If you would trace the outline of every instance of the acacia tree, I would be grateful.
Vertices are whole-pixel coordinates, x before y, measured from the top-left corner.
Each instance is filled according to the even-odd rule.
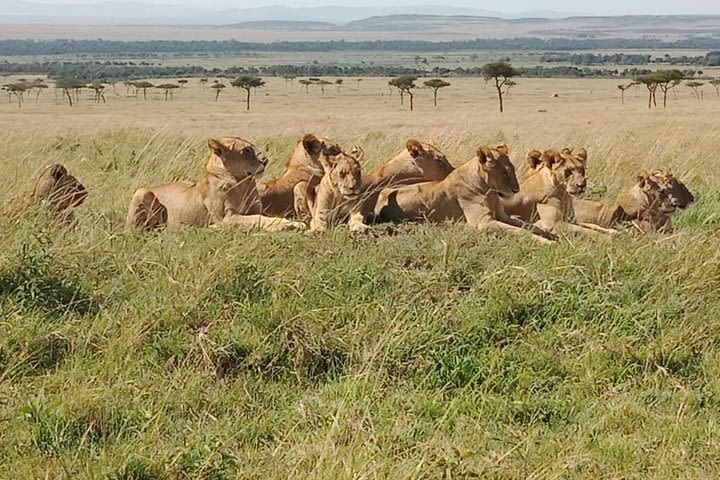
[[[667,92],[671,89],[678,85],[685,76],[682,72],[676,69],[670,70],[660,70],[655,72],[650,76],[654,77],[658,87],[663,92],[663,108],[666,108],[667,104]]]
[[[137,98],[138,91],[142,89],[143,93],[144,100],[147,100],[147,90],[148,88],[152,88],[155,86],[151,83],[146,81],[140,81],[136,82],[132,82],[135,89],[135,94]]]
[[[168,94],[169,96],[171,101],[174,101],[173,92],[174,89],[178,89],[181,88],[179,85],[170,83],[164,83],[166,84],[161,84],[156,86],[156,88],[163,90],[164,90],[165,100],[166,102],[168,99]]]
[[[210,87],[215,90],[216,94],[215,95],[215,100],[217,103],[220,94],[221,92],[225,87],[226,86],[222,83],[217,82]]]
[[[701,99],[700,95],[699,88],[704,85],[704,82],[694,81],[689,81],[685,83],[686,86],[692,89],[695,94],[697,99],[699,100]]]
[[[86,86],[94,91],[94,101],[99,104],[101,99],[103,103],[106,103],[105,98],[103,92],[106,86],[99,82],[94,82]]]
[[[13,95],[17,98],[18,106],[20,109],[24,100],[23,96],[27,90],[29,85],[25,82],[18,82],[14,83],[3,85],[3,89],[9,92],[9,94]]]
[[[417,87],[414,82],[418,79],[414,76],[400,76],[393,79],[388,82],[391,87],[395,87],[400,91],[401,99],[401,106],[404,102],[403,97],[405,93],[409,95],[410,99],[410,111],[413,111],[414,105],[414,97],[412,89]]]
[[[316,83],[320,86],[323,97],[325,94],[325,87],[334,83],[326,80],[317,80]]]
[[[716,96],[720,97],[720,78],[715,78],[717,79],[713,79],[708,82],[710,84],[715,88],[716,92]]]
[[[657,82],[657,78],[652,74],[650,75],[643,75],[635,78],[634,80],[636,83],[644,85],[648,90],[649,94],[648,105],[649,110],[653,105],[657,106],[656,99],[656,91],[658,86]]]
[[[621,93],[621,102],[624,106],[624,92],[628,89],[637,84],[636,82],[629,82],[631,83],[617,85],[617,88],[620,89]]]
[[[309,86],[315,83],[310,80],[302,79],[298,81],[301,85],[305,87],[306,94],[307,93],[309,93]]]
[[[44,83],[41,79],[37,79],[31,84],[31,88],[36,90],[36,103],[40,102],[39,101],[39,96],[44,89],[49,89],[48,85]]]
[[[72,108],[73,104],[73,99],[71,93],[73,91],[77,102],[79,91],[86,86],[85,83],[77,79],[71,78],[61,78],[54,81],[56,88],[63,90],[64,95],[68,98],[69,104]]]
[[[356,79],[357,85],[357,90],[360,90],[360,84],[363,80],[362,78],[358,78]]]
[[[266,84],[260,77],[242,76],[232,81],[231,84],[232,86],[237,87],[246,91],[246,104],[247,110],[250,110],[250,95],[251,89],[259,88]]]
[[[447,87],[451,85],[450,83],[445,81],[441,79],[433,79],[424,82],[424,86],[425,86],[434,90],[434,106],[437,107],[437,98],[439,89]]]
[[[208,78],[200,78],[199,81],[200,85],[201,84],[203,92],[205,90],[205,86],[208,82],[209,81]]]
[[[481,68],[481,72],[486,82],[494,79],[499,101],[499,109],[502,114],[504,110],[503,105],[503,95],[507,93],[506,87],[511,78],[520,75],[520,72],[507,62],[493,62],[483,65]]]
[[[179,88],[182,90],[188,83],[188,80],[186,79],[180,79],[176,82],[179,84]]]
[[[291,75],[286,75],[282,77],[284,79],[286,84],[288,83],[292,86],[296,77]]]
[[[337,85],[337,91],[339,94],[341,88],[343,84],[343,79],[339,78],[337,79],[336,79],[334,83]]]

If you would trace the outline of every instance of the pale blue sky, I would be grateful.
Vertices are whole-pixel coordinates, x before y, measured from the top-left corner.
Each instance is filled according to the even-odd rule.
[[[207,7],[211,6],[243,8],[278,5],[302,7],[333,5],[352,6],[404,6],[429,4],[434,5],[450,5],[505,12],[509,13],[538,10],[555,10],[561,12],[583,12],[596,15],[639,14],[720,14],[720,1],[702,0],[604,0],[600,1],[544,0],[540,2],[529,0],[480,1],[466,0],[361,0],[354,2],[347,0],[218,0],[214,1],[208,0],[24,0],[30,3],[61,4],[94,4],[107,2],[132,3],[177,4]],[[0,6],[6,6],[18,0],[0,0]]]

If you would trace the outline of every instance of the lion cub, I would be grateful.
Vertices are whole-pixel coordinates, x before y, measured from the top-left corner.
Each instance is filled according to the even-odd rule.
[[[362,180],[360,162],[364,154],[360,147],[354,147],[350,153],[342,152],[336,155],[325,155],[321,160],[325,173],[317,187],[305,186],[308,209],[311,213],[310,231],[325,231],[329,225],[342,223],[347,219],[350,230],[354,232],[366,232],[370,227],[364,223],[363,215],[360,211],[360,197]]]
[[[386,189],[381,192],[375,208],[376,219],[381,221],[426,220],[436,222],[465,220],[470,226],[480,230],[503,230],[518,234],[531,234],[534,239],[547,244],[554,240],[553,236],[540,229],[511,218],[505,213],[500,203],[501,198],[510,198],[520,190],[514,168],[507,155],[508,150],[504,144],[493,149],[487,146],[480,147],[473,158],[453,171],[442,180]]]

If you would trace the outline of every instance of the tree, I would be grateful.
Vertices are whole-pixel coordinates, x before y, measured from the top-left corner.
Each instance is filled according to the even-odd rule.
[[[694,81],[689,81],[685,83],[685,85],[693,90],[698,100],[700,100],[700,95],[699,88],[704,85],[704,82]]]
[[[424,84],[425,86],[434,90],[434,106],[437,106],[437,97],[439,89],[447,87],[451,85],[450,83],[445,81],[441,79],[432,79],[434,80],[425,81]]]
[[[340,92],[340,88],[341,88],[343,84],[343,79],[341,78],[337,78],[334,83],[337,85],[337,89],[338,93]]]
[[[41,79],[36,79],[36,80],[32,82],[31,87],[32,89],[36,89],[36,103],[38,103],[40,93],[45,89],[49,89],[48,85],[44,83]]]
[[[56,88],[62,89],[64,94],[69,99],[69,105],[72,107],[73,104],[71,92],[74,92],[77,100],[79,90],[85,87],[85,83],[77,79],[71,78],[60,78],[55,80],[55,84]]]
[[[307,93],[309,93],[309,86],[315,83],[310,80],[302,79],[299,82],[301,85],[305,87],[306,94]]]
[[[284,75],[283,78],[285,81],[287,85],[288,82],[292,86],[294,81],[296,77],[292,75]]]
[[[357,85],[357,89],[360,90],[360,84],[363,80],[362,78],[358,78],[356,79]]]
[[[208,78],[200,78],[199,81],[200,85],[201,84],[203,92],[205,90],[205,86],[208,82],[209,81]]]
[[[226,86],[222,83],[217,82],[210,87],[216,91],[215,98],[216,103],[221,92],[225,87]]]
[[[418,78],[414,76],[399,76],[389,81],[388,83],[391,87],[395,87],[400,91],[401,97],[401,106],[403,103],[403,96],[406,92],[410,98],[410,111],[413,111],[414,106],[413,102],[414,96],[411,89],[416,88],[415,82]]]
[[[494,79],[499,101],[499,109],[502,114],[504,110],[503,105],[503,95],[508,92],[503,90],[512,77],[519,76],[520,72],[507,62],[495,62],[486,64],[481,67],[481,72],[486,82],[492,79]]]
[[[658,86],[657,79],[654,75],[650,74],[648,75],[642,75],[635,78],[634,81],[639,84],[645,85],[648,90],[649,94],[648,106],[649,110],[653,105],[657,106],[655,93]]]
[[[251,89],[259,88],[266,84],[261,78],[248,76],[242,76],[232,81],[231,84],[232,86],[240,88],[246,90],[246,100],[247,110],[250,110],[250,95]]]
[[[678,85],[685,76],[682,72],[676,69],[670,70],[659,70],[650,75],[655,78],[657,85],[663,93],[663,108],[666,108],[667,104],[667,92],[671,89]]]
[[[105,98],[103,92],[106,86],[99,82],[94,82],[86,86],[94,91],[94,99],[96,103],[100,103],[101,98],[103,103],[106,103]]]
[[[188,84],[188,80],[186,79],[179,79],[177,83],[179,84],[179,88],[182,89],[183,89],[186,84]]]
[[[320,86],[323,97],[325,94],[325,87],[334,83],[326,80],[319,80],[315,82]]]
[[[23,98],[24,94],[27,90],[29,85],[25,82],[18,82],[3,85],[3,89],[9,92],[9,94],[15,95],[17,99],[18,103],[18,107],[21,108],[24,100]]]
[[[713,79],[708,82],[710,84],[715,88],[717,97],[720,97],[720,78],[715,78],[717,79]]]
[[[134,85],[136,97],[139,90],[143,91],[144,100],[147,100],[147,93],[146,93],[148,88],[152,88],[155,86],[151,83],[146,81],[136,81],[138,82],[133,82],[133,87]]]
[[[168,93],[171,101],[174,101],[173,94],[173,90],[176,89],[181,88],[179,85],[170,83],[163,83],[165,84],[157,85],[156,88],[163,90],[164,90],[165,97],[165,101],[169,100],[168,99]]]
[[[626,90],[637,84],[636,82],[629,82],[631,83],[617,85],[617,88],[620,89],[621,93],[621,102],[624,106],[624,94],[625,90]]]

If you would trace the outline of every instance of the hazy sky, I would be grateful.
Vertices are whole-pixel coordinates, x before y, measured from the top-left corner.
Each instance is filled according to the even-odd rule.
[[[342,0],[221,0],[214,1],[208,0],[24,0],[33,3],[57,4],[88,3],[103,3],[107,1],[189,5],[206,7],[210,6],[223,7],[229,6],[237,8],[279,5],[298,7],[334,5],[356,6],[410,6],[426,4],[435,5],[451,5],[498,11],[509,13],[536,10],[554,10],[562,12],[583,12],[591,14],[690,14],[711,13],[720,14],[720,0],[605,0],[599,1],[545,0],[541,2],[530,0],[479,1],[465,0],[363,0],[356,1]],[[6,6],[14,0],[0,0],[0,6]]]

